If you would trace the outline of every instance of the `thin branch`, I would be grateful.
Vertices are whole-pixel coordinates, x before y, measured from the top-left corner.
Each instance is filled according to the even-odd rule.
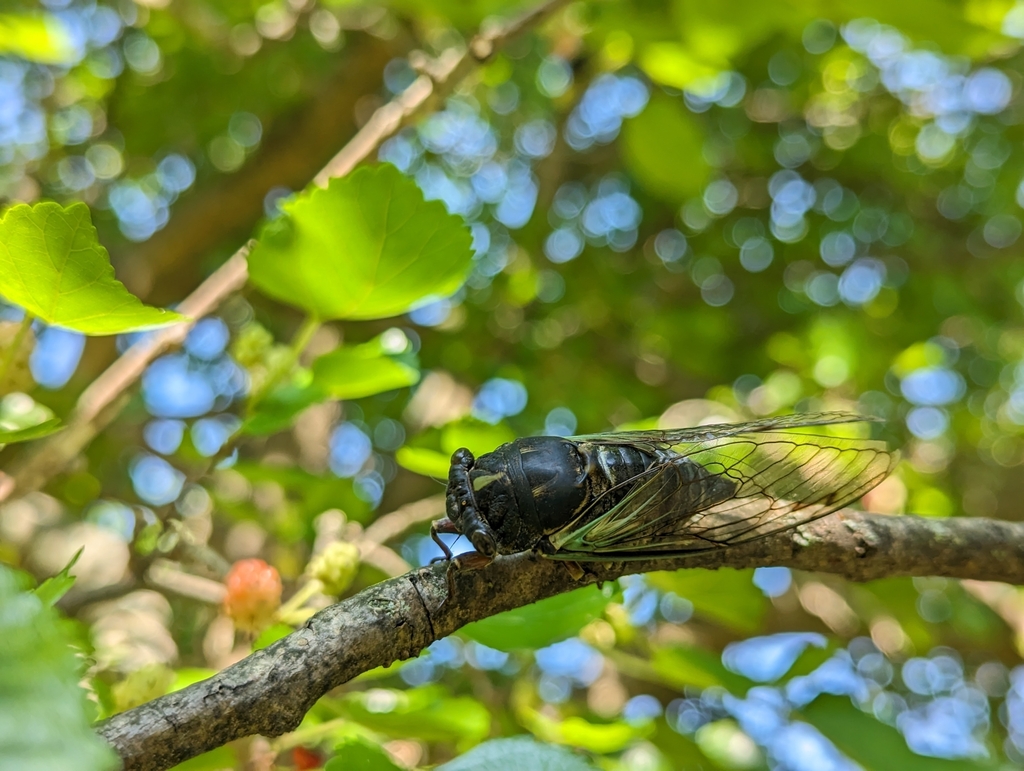
[[[27,312],[25,312],[19,326],[14,338],[0,365],[0,394],[4,393],[3,389],[6,384],[7,378],[13,363],[18,357],[26,337],[30,331],[33,320],[33,316]]]
[[[269,393],[286,377],[292,374],[293,369],[320,326],[320,319],[312,313],[306,316],[289,345],[287,358],[274,368],[270,376],[249,394],[247,408],[247,412],[254,410],[262,400]],[[230,453],[240,435],[240,429],[221,446],[221,452]]]
[[[457,572],[452,597],[448,597],[444,565],[434,565],[383,582],[314,615],[303,628],[202,682],[113,717],[100,726],[99,733],[117,750],[127,771],[158,771],[246,735],[278,736],[294,729],[320,696],[366,671],[414,656],[436,640],[448,636],[466,624],[591,583],[610,580],[629,573],[682,568],[748,568],[775,565],[837,574],[861,582],[888,576],[937,576],[1024,584],[1024,523],[965,518],[939,519],[843,511],[807,525],[754,542],[673,559],[627,563],[587,563],[583,580],[575,582],[564,564],[527,553],[499,558],[482,570]]]
[[[193,324],[181,324],[152,334],[130,348],[86,389],[68,420],[65,430],[41,442],[6,474],[0,471],[0,504],[16,492],[20,495],[38,490],[59,473],[116,417],[127,403],[126,395],[154,359],[166,351],[181,344]],[[315,184],[325,186],[331,178],[344,176],[361,163],[374,157],[383,143],[434,105],[443,101],[474,68],[488,59],[501,47],[565,5],[569,0],[548,0],[514,21],[483,30],[471,41],[466,52],[446,51],[429,69],[432,74],[420,76],[408,89],[377,110],[366,124],[314,179]],[[243,287],[247,279],[247,259],[251,242],[241,248],[186,299],[178,310],[196,320],[212,312],[228,297]]]
[[[445,497],[442,493],[403,505],[394,511],[379,517],[369,524],[363,534],[363,540],[376,544],[382,544],[399,536],[416,525],[444,516],[445,506]]]

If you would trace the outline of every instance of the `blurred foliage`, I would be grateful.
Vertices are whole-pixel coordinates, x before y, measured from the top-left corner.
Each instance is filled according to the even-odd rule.
[[[0,660],[0,755],[8,765],[33,771],[73,766],[87,771],[116,768],[116,759],[110,749],[91,732],[85,710],[85,695],[78,686],[82,668],[71,646],[79,643],[79,635],[72,622],[60,618],[49,606],[57,591],[53,583],[39,587],[38,593],[27,591],[25,575],[0,564],[0,634],[4,641],[3,656]]]
[[[820,409],[852,409],[884,419],[905,460],[862,504],[877,513],[1020,518],[1024,453],[1024,214],[1024,4],[1010,0],[808,3],[576,2],[511,44],[379,149],[379,161],[319,189],[295,190],[297,173],[323,166],[379,106],[415,80],[423,58],[458,48],[491,15],[511,16],[528,3],[163,0],[48,0],[4,6],[0,27],[0,468],[9,468],[65,422],[88,383],[146,329],[175,319],[156,297],[178,301],[254,233],[250,284],[145,371],[140,395],[46,489],[0,506],[0,560],[45,581],[33,596],[20,574],[0,567],[0,616],[33,628],[33,646],[12,627],[1,635],[0,667],[25,687],[0,689],[13,738],[40,737],[27,751],[77,751],[76,768],[107,761],[84,732],[86,722],[202,679],[283,635],[324,604],[439,556],[418,502],[440,493],[452,451],[465,446],[478,455],[518,436],[684,425]],[[1016,586],[896,577],[862,585],[771,569],[658,573],[574,592],[474,624],[412,660],[370,672],[321,700],[292,735],[217,749],[180,768],[242,767],[268,749],[278,768],[393,768],[812,769],[1017,768],[1024,764],[1024,596]],[[230,567],[256,558],[280,576],[256,624],[239,631],[224,609]],[[232,596],[256,597],[262,588],[233,572]],[[42,707],[67,715],[51,742],[49,719],[27,719]],[[3,746],[0,757],[22,768],[46,767]],[[89,710],[74,684],[82,679],[95,703]]]

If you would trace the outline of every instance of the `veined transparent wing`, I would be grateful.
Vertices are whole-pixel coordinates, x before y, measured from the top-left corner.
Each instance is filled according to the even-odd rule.
[[[826,425],[879,422],[875,419],[851,413],[837,412],[806,413],[772,417],[741,423],[714,424],[674,429],[657,429],[615,432],[571,437],[574,441],[599,443],[610,445],[645,445],[665,449],[679,444],[709,442],[731,436],[776,431],[794,431],[803,428],[811,428]]]
[[[602,515],[595,506],[549,537],[557,558],[584,560],[629,560],[718,548],[759,538],[821,518],[859,498],[889,475],[898,457],[883,441],[825,436],[788,430],[863,419],[856,416],[828,413],[674,431],[626,432],[622,434],[588,437],[586,441],[620,444],[624,441],[661,450],[664,460],[630,483],[633,488],[619,503]]]

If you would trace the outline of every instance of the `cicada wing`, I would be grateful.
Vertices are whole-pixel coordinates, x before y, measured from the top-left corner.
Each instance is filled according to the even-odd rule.
[[[639,430],[577,436],[571,437],[575,441],[591,442],[609,445],[639,445],[666,449],[681,444],[694,444],[712,442],[726,437],[767,432],[792,431],[794,436],[798,436],[797,429],[837,424],[875,422],[874,418],[844,412],[826,412],[822,413],[805,413],[773,417],[742,423],[714,424],[687,428]],[[814,434],[814,439],[821,438]]]
[[[548,537],[558,556],[573,559],[636,559],[716,548],[741,543],[804,524],[832,512],[858,499],[890,474],[898,456],[881,441],[770,432],[732,435],[697,442],[676,444],[665,462],[650,469],[621,501],[604,514],[583,513],[564,528]]]

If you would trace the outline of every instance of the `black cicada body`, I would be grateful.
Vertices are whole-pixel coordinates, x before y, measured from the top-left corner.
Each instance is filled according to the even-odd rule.
[[[486,565],[497,555],[533,550],[548,558],[576,561],[624,561],[676,556],[746,542],[801,525],[828,514],[860,498],[890,473],[898,458],[883,441],[825,436],[808,430],[816,426],[866,421],[863,417],[841,413],[821,413],[673,430],[635,431],[572,437],[535,437],[516,440],[476,459],[466,448],[453,454],[447,490],[447,518],[433,522],[432,535],[450,560],[452,555],[437,533],[465,534],[476,551],[459,556],[452,566],[476,568]]]

